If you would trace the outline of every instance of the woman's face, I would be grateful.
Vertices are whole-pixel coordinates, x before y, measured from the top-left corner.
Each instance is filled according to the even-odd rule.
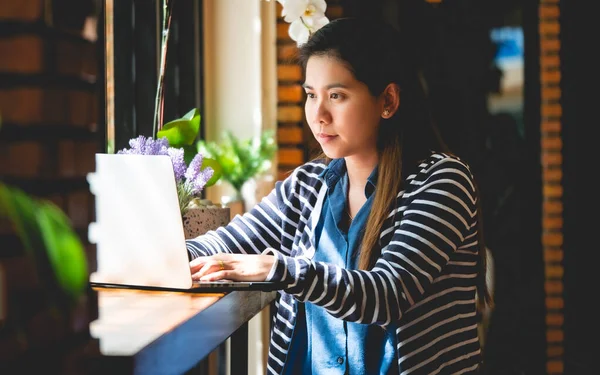
[[[309,58],[306,68],[306,79],[303,85],[307,94],[305,106],[305,115],[314,136],[321,146],[324,153],[330,158],[352,157],[357,156],[364,160],[369,160],[377,156],[377,136],[383,105],[382,100],[372,96],[365,84],[357,80],[349,70],[340,62],[334,58],[326,56],[314,56]]]

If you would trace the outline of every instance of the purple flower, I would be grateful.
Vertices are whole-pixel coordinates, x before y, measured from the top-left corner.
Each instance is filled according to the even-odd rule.
[[[185,173],[185,175],[186,179],[191,180],[193,179],[200,173],[201,167],[203,160],[203,155],[199,153],[195,155],[195,156],[190,163],[189,167]]]
[[[186,183],[187,187],[192,195],[200,193],[208,181],[213,176],[214,172],[213,168],[208,167],[201,169],[203,158],[202,154],[198,153],[193,159],[190,164],[185,173]]]
[[[184,149],[169,147],[168,139],[165,137],[155,140],[150,137],[140,136],[129,141],[130,148],[124,148],[116,153],[121,154],[148,155],[168,155],[171,160],[178,190],[178,195],[181,211],[184,213],[191,199],[202,191],[208,181],[213,176],[214,172],[213,168],[207,167],[201,170],[203,159],[202,154],[196,154],[188,168],[184,158]]]
[[[117,152],[119,154],[126,154],[149,155],[167,155],[167,151],[169,144],[167,138],[165,137],[155,140],[150,137],[146,137],[141,134],[139,137],[131,139],[129,142],[130,147],[129,149],[125,148]]]
[[[180,148],[173,148],[171,147],[166,150],[171,159],[175,176],[177,182],[181,181],[185,175],[187,166],[184,159],[184,150]]]

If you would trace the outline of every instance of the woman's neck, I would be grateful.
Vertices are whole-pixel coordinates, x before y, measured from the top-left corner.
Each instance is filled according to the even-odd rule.
[[[350,187],[355,187],[364,188],[368,179],[376,165],[377,165],[378,159],[377,154],[373,157],[369,158],[359,157],[360,156],[347,157],[345,158],[347,171],[348,175],[348,179]]]

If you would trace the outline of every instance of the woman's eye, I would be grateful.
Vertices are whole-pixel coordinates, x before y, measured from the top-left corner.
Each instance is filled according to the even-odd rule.
[[[340,99],[341,97],[341,95],[337,93],[331,93],[330,96],[331,99]]]
[[[315,94],[313,93],[306,93],[307,97],[308,98],[313,99],[315,98]]]

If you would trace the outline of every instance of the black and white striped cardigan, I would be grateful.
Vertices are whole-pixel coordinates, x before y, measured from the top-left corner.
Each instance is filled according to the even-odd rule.
[[[461,374],[475,372],[481,357],[477,329],[476,304],[476,281],[478,254],[476,215],[476,194],[471,173],[467,165],[457,158],[443,154],[434,154],[419,165],[417,172],[408,177],[403,191],[398,192],[396,208],[389,214],[380,237],[383,246],[380,257],[371,271],[349,270],[326,263],[311,261],[315,252],[313,230],[317,224],[327,186],[318,176],[327,165],[319,162],[311,162],[299,167],[285,180],[277,183],[273,191],[249,212],[232,220],[227,226],[187,242],[190,257],[226,252],[259,254],[265,252],[275,256],[277,260],[266,280],[285,280],[291,287],[279,292],[276,303],[267,368],[270,374],[280,374],[284,366],[296,321],[297,303],[309,302],[324,308],[333,316],[356,323],[386,325],[392,322],[396,323],[399,374]]]

